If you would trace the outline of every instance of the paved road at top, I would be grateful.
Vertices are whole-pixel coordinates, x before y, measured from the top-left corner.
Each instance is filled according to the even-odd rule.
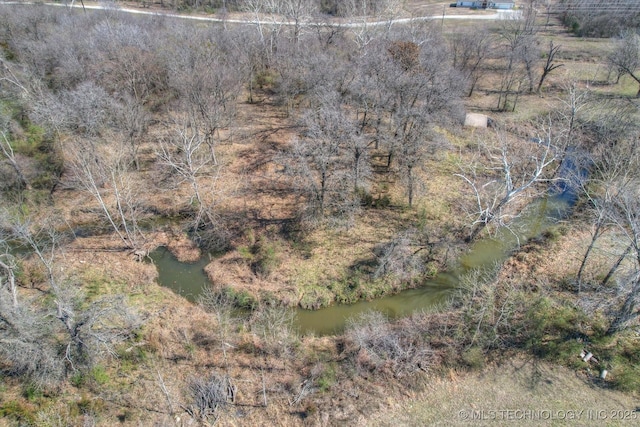
[[[235,19],[215,17],[201,16],[149,11],[122,7],[115,5],[88,5],[76,4],[73,0],[70,4],[54,3],[43,3],[49,6],[81,8],[89,10],[112,10],[125,13],[156,16],[163,16],[180,19],[219,23],[226,23],[252,25],[282,25],[293,26],[295,23],[288,21],[263,20],[249,19]],[[453,20],[498,20],[517,13],[517,11],[509,10],[500,10],[495,13],[490,15],[435,15],[387,20],[364,22],[337,22],[333,23],[323,22],[307,22],[298,24],[302,26],[313,26],[317,27],[328,26],[348,28],[354,28],[366,26],[386,26],[392,24],[402,24],[419,21],[444,19]],[[15,5],[36,4],[32,2],[10,1],[0,1],[0,4],[10,4]]]

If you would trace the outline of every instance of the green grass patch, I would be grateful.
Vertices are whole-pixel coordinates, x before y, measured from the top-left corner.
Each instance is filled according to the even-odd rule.
[[[462,360],[466,366],[474,370],[478,370],[482,369],[485,365],[485,357],[484,350],[480,346],[474,346],[464,351],[462,355]]]
[[[109,376],[107,373],[105,368],[101,365],[97,365],[92,368],[90,372],[91,378],[95,383],[99,385],[103,385],[107,383],[109,380]]]
[[[592,332],[589,326],[589,317],[582,311],[571,304],[545,297],[541,297],[537,301],[533,302],[526,315],[524,331],[527,335],[525,347],[534,352],[537,356],[548,359],[573,368],[585,368],[585,363],[578,357],[585,345],[585,340],[589,339],[588,332]]]
[[[248,246],[242,246],[237,249],[239,253],[249,264],[253,273],[259,276],[266,277],[270,276],[272,272],[280,266],[282,257],[281,255],[282,251],[281,244],[276,241],[270,241],[265,237],[255,238],[252,231],[246,233],[249,241]]]
[[[252,310],[256,308],[258,304],[256,297],[249,292],[245,290],[237,290],[230,287],[226,287],[221,290],[225,295],[226,300],[230,302],[233,306],[241,309],[245,309]]]
[[[322,370],[316,380],[316,384],[319,389],[322,393],[329,391],[332,386],[337,382],[337,369],[336,365],[333,361],[332,363],[324,364],[322,366]]]
[[[299,303],[301,308],[313,310],[329,306],[333,303],[335,296],[328,288],[317,286],[306,286],[300,289],[301,295]]]
[[[34,425],[35,421],[35,412],[32,406],[16,400],[11,400],[0,404],[0,418],[5,418],[9,420],[15,421],[20,425]]]
[[[640,365],[628,365],[624,359],[625,358],[616,358],[613,363],[613,367],[610,372],[610,380],[614,388],[627,392],[640,392]]]

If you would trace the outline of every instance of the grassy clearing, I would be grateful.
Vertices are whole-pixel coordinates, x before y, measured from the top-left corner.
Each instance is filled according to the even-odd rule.
[[[484,425],[597,425],[625,426],[637,425],[640,415],[636,399],[624,393],[593,386],[589,380],[570,369],[520,356],[507,362],[493,365],[479,372],[474,373],[451,371],[443,378],[438,378],[426,386],[425,391],[395,405],[393,409],[387,412],[375,414],[367,425],[374,426],[393,426],[397,425],[412,426],[428,425],[433,426]],[[525,414],[517,411],[530,411],[531,418],[524,418]],[[626,420],[614,419],[619,415],[626,416]]]

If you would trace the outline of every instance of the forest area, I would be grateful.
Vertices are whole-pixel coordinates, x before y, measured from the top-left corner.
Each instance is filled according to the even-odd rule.
[[[106,425],[385,425],[383,414],[448,378],[468,376],[524,356],[572,370],[589,388],[636,397],[640,391],[640,137],[640,8],[632,1],[524,0],[511,12],[473,11],[434,1],[366,0],[162,0],[102,3],[101,10],[34,4],[0,4],[0,425],[77,426]],[[438,305],[399,318],[370,310],[349,318],[341,331],[329,335],[300,332],[295,313],[357,303],[423,287],[446,274],[456,279]],[[209,283],[193,302],[159,284],[153,256],[162,247],[182,263],[202,262]],[[479,245],[508,238],[512,242],[499,262],[465,264]],[[174,18],[168,12],[218,19],[214,22]],[[123,12],[119,6],[160,13],[144,16]],[[433,10],[435,19],[411,19]],[[454,411],[446,425],[462,424]]]

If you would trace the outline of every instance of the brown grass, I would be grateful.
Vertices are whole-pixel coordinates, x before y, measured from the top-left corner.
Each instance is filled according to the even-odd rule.
[[[433,378],[426,387],[425,391],[398,402],[393,402],[393,408],[375,413],[364,425],[379,426],[419,426],[423,425],[444,426],[489,425],[495,426],[520,425],[637,425],[637,402],[633,397],[620,392],[594,387],[590,381],[568,369],[521,356],[512,359],[505,363],[494,365],[480,372],[474,373],[450,371],[448,377]],[[626,411],[628,418],[625,422],[612,419],[612,414],[617,414],[617,410]],[[515,411],[529,410],[532,418],[524,419],[524,413]],[[597,413],[607,415],[606,419],[595,419]]]

